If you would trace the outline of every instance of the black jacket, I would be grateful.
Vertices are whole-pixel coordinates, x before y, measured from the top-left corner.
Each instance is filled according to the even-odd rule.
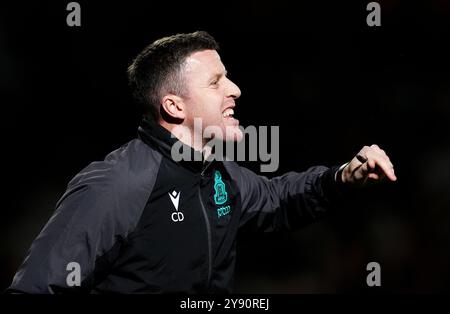
[[[270,180],[232,162],[173,161],[170,151],[175,141],[167,130],[144,119],[138,131],[139,137],[106,156],[105,160],[91,163],[71,180],[65,193],[57,204],[55,212],[33,243],[8,292],[44,293],[79,292],[99,293],[232,292],[236,253],[236,235],[240,227],[245,225],[256,230],[269,231],[295,228],[309,223],[324,215],[338,197],[339,184],[333,180],[338,167],[328,168],[320,165],[301,173],[290,172]],[[70,287],[66,281],[73,268],[67,268],[72,261],[80,266],[81,286]]]

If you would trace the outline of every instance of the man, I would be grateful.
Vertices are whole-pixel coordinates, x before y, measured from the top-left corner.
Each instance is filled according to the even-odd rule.
[[[207,142],[212,138],[203,138],[206,127],[216,127],[221,131],[211,136],[220,141],[236,141],[243,137],[238,122],[234,117],[235,100],[242,94],[238,87],[230,80],[217,52],[219,47],[214,39],[204,31],[187,34],[180,34],[155,41],[140,53],[129,68],[129,80],[135,96],[145,109],[145,114],[138,131],[138,137],[107,156],[104,161],[92,163],[74,177],[56,207],[56,211],[34,242],[23,264],[15,276],[8,292],[43,293],[80,292],[96,293],[231,292],[236,254],[236,233],[241,226],[248,225],[257,230],[270,231],[296,228],[316,220],[329,211],[347,186],[363,186],[369,181],[396,180],[392,164],[384,152],[375,145],[365,147],[347,164],[330,168],[319,166],[311,168],[302,173],[291,172],[269,180],[229,161],[210,160]],[[179,143],[193,158],[176,161],[173,157],[173,146]],[[202,128],[195,127],[194,118],[201,118]],[[194,136],[201,136],[202,141],[195,141]]]

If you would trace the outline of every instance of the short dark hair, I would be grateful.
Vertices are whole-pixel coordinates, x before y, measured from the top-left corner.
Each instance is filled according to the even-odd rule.
[[[219,50],[219,45],[211,35],[203,31],[197,31],[192,33],[180,34],[162,38],[155,41],[143,49],[132,62],[127,71],[129,83],[134,97],[142,107],[144,114],[156,120],[160,117],[160,107],[162,97],[167,93],[171,93],[182,96],[186,93],[186,88],[184,80],[183,71],[186,58],[194,52],[206,50]]]

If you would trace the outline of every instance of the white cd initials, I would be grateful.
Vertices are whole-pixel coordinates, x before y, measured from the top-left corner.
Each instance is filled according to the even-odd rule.
[[[172,202],[173,206],[174,205],[176,212],[171,213],[171,217],[172,221],[176,222],[180,222],[184,220],[184,216],[183,213],[178,211],[179,202],[181,191],[180,192],[176,192],[175,190],[169,193],[168,193]]]

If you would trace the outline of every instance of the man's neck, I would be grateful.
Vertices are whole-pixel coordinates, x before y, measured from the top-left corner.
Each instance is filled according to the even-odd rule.
[[[166,129],[171,133],[173,137],[175,137],[184,144],[189,146],[197,151],[202,152],[205,161],[211,153],[212,147],[208,145],[206,145],[206,141],[200,133],[200,135],[196,134],[189,128],[183,125],[179,124],[174,124],[168,123],[164,120],[160,120],[159,124]]]

